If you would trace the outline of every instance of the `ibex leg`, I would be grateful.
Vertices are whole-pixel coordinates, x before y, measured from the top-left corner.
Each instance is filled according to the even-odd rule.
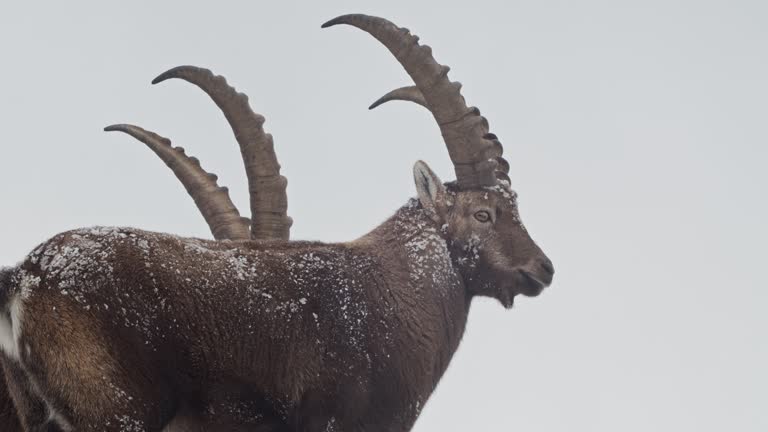
[[[46,401],[48,416],[63,426],[65,431],[92,432],[160,432],[173,416],[177,408],[168,384],[163,377],[146,358],[147,352],[140,352],[141,346],[129,341],[133,335],[104,327],[104,321],[83,311],[83,306],[70,299],[63,299],[56,291],[36,292],[39,297],[25,305],[19,343],[22,365],[32,384],[32,389]]]
[[[13,400],[14,411],[6,413],[9,417],[12,413],[17,419],[10,425],[8,432],[35,431],[57,432],[62,429],[53,421],[44,400],[34,392],[32,384],[21,366],[15,361],[5,357],[3,361],[3,368],[5,372],[5,380],[9,395]]]
[[[5,379],[0,379],[0,430],[7,432],[22,432],[21,425],[18,417],[18,413],[16,409],[7,386]],[[4,354],[0,354],[0,364],[8,360],[2,358]],[[2,373],[3,367],[0,367],[0,373]]]

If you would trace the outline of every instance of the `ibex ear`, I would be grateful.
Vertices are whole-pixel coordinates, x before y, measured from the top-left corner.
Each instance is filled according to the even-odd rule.
[[[444,222],[444,217],[447,206],[446,197],[447,195],[445,187],[439,178],[428,166],[424,161],[417,161],[414,166],[414,179],[420,203],[434,221],[440,223]]]

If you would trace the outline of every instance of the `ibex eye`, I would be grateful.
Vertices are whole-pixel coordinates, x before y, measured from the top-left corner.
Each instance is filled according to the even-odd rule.
[[[484,210],[483,211],[479,211],[474,214],[474,216],[479,222],[483,222],[483,223],[491,221],[491,216],[489,212]]]

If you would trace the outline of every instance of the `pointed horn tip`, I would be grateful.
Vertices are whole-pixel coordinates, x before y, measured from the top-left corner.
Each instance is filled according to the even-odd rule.
[[[162,73],[153,79],[151,82],[152,85],[155,85],[172,78],[175,78],[175,73],[174,69],[172,69]]]
[[[375,19],[376,17],[369,16],[364,14],[345,14],[332,19],[322,24],[320,28],[326,28],[334,26],[339,24],[343,24],[356,25],[352,22],[355,20]]]
[[[418,89],[412,86],[406,86],[408,87],[403,87],[393,90],[381,97],[368,107],[369,109],[373,109],[385,103],[392,101],[406,101],[415,103],[428,108],[428,106],[422,94],[418,90]]]
[[[327,28],[340,24],[345,24],[348,17],[353,16],[351,15],[342,15],[327,21],[321,25],[321,28]]]
[[[340,24],[340,22],[338,22],[338,18],[334,18],[322,24],[321,27],[323,29],[331,27],[335,25]]]
[[[371,104],[368,108],[370,110],[372,110],[385,103],[391,100],[385,97],[381,97],[383,98],[380,98]]]
[[[156,77],[151,81],[151,84],[154,85],[173,78],[180,78],[182,73],[188,71],[200,69],[199,67],[188,65],[182,65],[167,70]]]
[[[121,132],[126,132],[134,126],[126,124],[114,124],[108,126],[103,129],[103,131],[108,132],[118,131]]]

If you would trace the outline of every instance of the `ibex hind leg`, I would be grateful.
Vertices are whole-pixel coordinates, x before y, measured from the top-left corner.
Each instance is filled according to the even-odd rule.
[[[4,429],[0,429],[4,432],[68,432],[71,428],[59,417],[52,411],[48,405],[35,391],[32,383],[18,362],[6,357],[2,359],[6,388],[13,400],[13,413],[15,421]]]
[[[83,306],[52,293],[48,299],[43,294],[27,304],[20,342],[23,347],[22,363],[36,390],[42,395],[54,417],[58,417],[64,431],[91,432],[160,432],[174,415],[176,404],[166,380],[146,358],[142,358],[141,348],[131,344],[121,337],[110,336],[104,322],[83,310]]]

